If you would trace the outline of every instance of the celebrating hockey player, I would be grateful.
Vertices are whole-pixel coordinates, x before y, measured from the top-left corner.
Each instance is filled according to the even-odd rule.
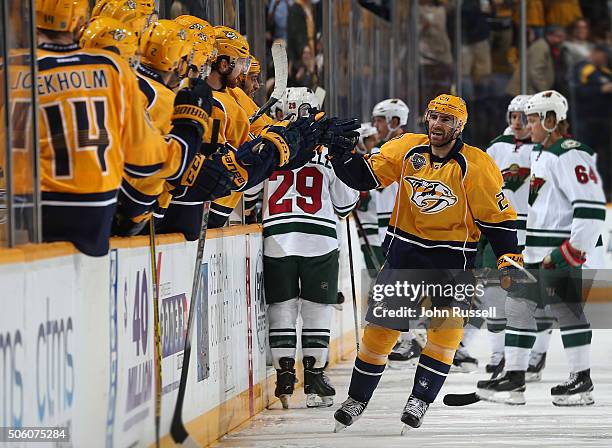
[[[551,389],[553,404],[560,406],[589,405],[594,403],[592,395],[593,386],[590,376],[590,348],[592,332],[583,311],[581,267],[586,261],[585,255],[595,249],[605,218],[605,200],[601,180],[596,168],[596,155],[592,149],[573,139],[564,137],[569,127],[567,120],[568,106],[566,98],[556,91],[543,91],[530,98],[525,107],[532,140],[539,145],[531,153],[531,175],[526,242],[524,253],[526,267],[539,271],[539,284],[529,285],[521,296],[509,295],[506,305],[507,329],[505,353],[505,375],[500,378],[478,382],[478,395],[487,399],[513,404],[525,404],[525,373],[528,367],[529,353],[536,339],[536,324],[535,313],[538,306],[548,305],[559,325],[571,376],[567,381]]]
[[[404,133],[402,127],[407,124],[409,113],[409,107],[400,99],[392,98],[380,102],[374,106],[372,113],[372,121],[378,132],[380,141],[372,151],[372,155],[379,152],[383,144],[392,139],[396,138]],[[379,246],[385,239],[389,223],[398,189],[397,183],[393,183],[385,187],[377,189],[370,192],[372,199],[370,207],[376,211],[376,222],[378,229],[378,236]],[[425,341],[423,335],[419,331],[418,338],[414,330],[402,332],[398,341],[389,355],[389,361],[409,362],[407,365],[413,365],[420,355],[422,347],[419,341],[419,338],[424,346]],[[375,247],[374,251],[380,255],[379,264],[383,265],[384,257],[381,247]]]
[[[522,255],[518,252],[515,228],[516,214],[502,192],[503,180],[493,160],[481,150],[464,143],[460,137],[469,117],[464,99],[450,95],[440,95],[431,101],[425,114],[426,135],[405,134],[383,145],[379,153],[368,157],[342,150],[331,143],[329,150],[333,168],[337,176],[348,185],[361,191],[399,183],[399,188],[384,245],[386,256],[385,264],[376,282],[382,286],[386,278],[392,278],[399,269],[432,269],[442,278],[449,269],[464,270],[472,268],[481,231],[486,235],[498,260],[502,283],[506,288],[514,288],[521,273],[514,265],[522,265]],[[432,309],[447,310],[432,318],[427,335],[427,343],[420,356],[411,393],[401,415],[401,421],[408,427],[419,428],[429,406],[436,398],[449,372],[452,361],[463,335],[463,318],[451,311],[455,307],[465,307],[470,299],[461,302],[454,297],[432,297]],[[334,415],[338,429],[351,425],[362,415],[384,371],[388,356],[400,332],[408,327],[408,318],[387,321],[376,314],[378,302],[371,302],[362,340],[353,371],[347,399]]]
[[[275,396],[280,397],[284,408],[288,408],[288,400],[294,389],[298,313],[302,319],[301,342],[304,370],[304,389],[308,407],[332,406],[335,390],[324,373],[330,336],[331,320],[337,297],[339,263],[336,230],[339,217],[347,217],[358,201],[358,192],[348,187],[336,177],[330,163],[326,158],[327,152],[324,148],[300,169],[274,172],[265,183],[263,209],[265,294],[268,305],[269,336],[274,365],[277,371]],[[282,103],[284,117],[293,120],[308,114],[309,109],[319,109],[317,99],[310,89],[303,87],[287,88]]]
[[[82,50],[78,47],[77,34],[87,19],[89,3],[85,0],[51,0],[36,3],[36,12],[39,49],[38,54],[39,78],[46,80],[44,89],[39,89],[40,111],[40,132],[43,238],[47,241],[71,241],[84,253],[98,257],[107,253],[112,219],[116,211],[130,227],[141,224],[133,221],[134,216],[142,216],[141,223],[148,217],[145,212],[126,203],[117,203],[117,193],[123,174],[130,178],[148,178],[157,189],[169,177],[180,178],[191,162],[199,146],[211,105],[201,91],[186,89],[174,102],[172,109],[172,130],[166,139],[148,123],[143,109],[144,99],[138,89],[137,80],[127,62],[114,53],[96,48]],[[91,121],[96,121],[95,133]]]

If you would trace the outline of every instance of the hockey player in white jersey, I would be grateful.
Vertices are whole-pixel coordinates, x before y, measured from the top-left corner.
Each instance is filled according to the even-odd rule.
[[[379,236],[378,221],[376,210],[376,202],[372,192],[368,191],[360,192],[360,198],[356,213],[362,228],[358,229],[359,238],[367,269],[371,276],[375,277],[384,260],[384,257],[381,246],[383,242]],[[378,142],[378,131],[370,122],[362,123],[358,131],[360,135],[357,151],[363,154],[370,154],[376,146]]]
[[[327,359],[332,315],[337,298],[339,257],[336,229],[338,218],[348,216],[358,201],[358,192],[348,187],[337,178],[326,156],[328,150],[323,149],[303,167],[292,171],[277,171],[265,182],[263,207],[265,296],[268,304],[269,338],[277,379],[275,395],[280,398],[284,408],[288,408],[288,400],[294,391],[297,336],[296,327],[299,314],[302,320],[301,341],[304,370],[304,391],[307,397],[306,407],[332,406],[335,390],[323,372]],[[293,119],[319,107],[315,95],[307,87],[288,88],[282,102],[284,118]]]
[[[528,203],[530,168],[530,157],[534,145],[531,140],[531,133],[524,110],[525,106],[531,95],[517,95],[508,105],[506,117],[511,134],[505,132],[491,142],[486,151],[495,161],[501,172],[504,180],[503,193],[517,213],[517,238],[520,251],[524,248]],[[485,368],[488,373],[500,373],[503,368],[504,356],[504,340],[506,323],[505,310],[506,291],[498,285],[492,285],[486,287],[483,299],[484,306],[490,309],[495,309],[495,314],[487,319],[487,326],[492,354],[490,361]],[[496,272],[496,258],[486,238],[482,237],[479,246],[482,257],[482,267]],[[463,344],[469,333],[466,328]]]
[[[586,260],[585,254],[595,250],[605,218],[605,198],[600,177],[596,168],[596,155],[592,149],[574,139],[566,138],[568,104],[566,98],[556,91],[544,91],[535,95],[527,102],[525,109],[534,142],[540,144],[533,149],[531,157],[531,177],[525,249],[523,253],[526,267],[538,271],[538,284],[528,285],[523,294],[509,294],[506,305],[507,322],[505,356],[505,375],[500,378],[478,382],[478,393],[482,398],[513,404],[524,404],[525,374],[528,367],[529,353],[536,339],[536,322],[534,315],[538,305],[548,305],[559,325],[571,376],[567,381],[550,389],[554,405],[561,406],[593,405],[593,386],[590,376],[590,347],[592,332],[582,308],[582,266]]]
[[[372,123],[377,130],[380,141],[372,150],[372,154],[377,154],[384,143],[403,134],[403,127],[408,123],[409,108],[401,99],[391,98],[377,103],[374,107],[372,113]],[[387,234],[387,229],[394,206],[398,188],[397,182],[386,187],[371,191],[372,203],[376,211],[378,230],[378,239],[382,244]],[[420,345],[413,331],[402,333],[396,345],[389,355],[390,365],[395,365],[395,361],[406,362],[410,365],[414,364],[420,355],[421,349],[425,344],[424,336],[422,336]]]

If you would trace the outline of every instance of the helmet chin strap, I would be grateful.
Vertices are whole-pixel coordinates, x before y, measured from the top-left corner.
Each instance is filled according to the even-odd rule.
[[[547,133],[546,137],[545,138],[541,144],[544,148],[545,147],[549,140],[553,132],[557,129],[558,123],[556,123],[554,127],[550,129],[545,126],[545,118],[541,118],[541,124],[543,128]]]

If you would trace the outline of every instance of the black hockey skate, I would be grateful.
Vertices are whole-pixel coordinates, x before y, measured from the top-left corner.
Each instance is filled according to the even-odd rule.
[[[277,369],[277,378],[275,392],[275,396],[279,398],[284,409],[288,409],[289,399],[294,391],[294,386],[297,381],[294,368],[295,362],[294,358],[283,357],[279,359],[279,364],[282,369]]]
[[[507,371],[503,377],[487,380],[478,381],[477,386],[477,394],[481,399],[489,401],[514,405],[523,405],[526,403],[524,395],[525,389],[525,371]]]
[[[350,426],[360,418],[367,406],[368,402],[361,402],[349,397],[342,404],[340,408],[334,413],[335,423],[335,427],[334,432],[339,432]]]
[[[388,357],[389,361],[398,362],[402,365],[414,366],[417,363],[421,353],[421,346],[417,343],[415,339],[410,340],[402,340],[397,343]],[[389,367],[399,367],[399,364],[389,363]]]
[[[529,365],[525,378],[525,382],[536,382],[541,380],[542,376],[542,370],[544,369],[546,362],[546,353],[541,353],[532,351],[530,356]]]
[[[303,358],[304,370],[304,392],[306,395],[306,407],[328,407],[333,405],[333,398],[335,395],[335,389],[331,384],[328,377],[324,373],[324,368],[314,368],[316,360],[311,356],[307,356]]]
[[[594,388],[590,375],[590,368],[576,373],[571,373],[569,379],[563,383],[551,388],[552,401],[554,406],[585,406],[594,404],[594,400],[592,396],[592,392]]]
[[[475,358],[471,357],[467,350],[461,343],[455,354],[453,361],[453,365],[452,370],[456,372],[467,373],[472,373],[477,371],[478,367],[478,362]]]
[[[401,434],[403,435],[411,428],[419,428],[422,424],[425,414],[428,410],[429,404],[411,394],[403,410],[401,420],[405,424]]]

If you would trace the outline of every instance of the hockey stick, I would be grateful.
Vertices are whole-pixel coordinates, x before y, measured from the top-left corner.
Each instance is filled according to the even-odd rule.
[[[464,406],[473,404],[482,400],[475,391],[471,393],[463,394],[445,394],[443,401],[445,405],[454,407],[459,406]]]
[[[151,261],[152,280],[153,284],[154,329],[154,333],[156,357],[156,373],[155,396],[155,438],[156,448],[160,447],[161,400],[162,398],[162,369],[161,336],[159,312],[159,284],[157,272],[156,253],[155,226],[154,219],[152,215],[149,221],[149,241]]]
[[[366,248],[374,265],[376,272],[380,271],[381,267],[376,256],[372,247],[369,242],[367,235],[358,215],[354,209],[352,214],[359,229],[363,237]]]
[[[288,63],[286,50],[284,41],[279,41],[272,44],[271,51],[274,65],[275,85],[271,96],[267,102],[254,114],[249,119],[250,123],[254,122],[271,108],[283,95],[287,87],[288,71]]]
[[[352,296],[354,316],[354,324],[356,343],[357,352],[359,352],[359,332],[358,323],[359,321],[358,316],[355,284],[352,245],[351,232],[349,219],[350,217],[350,213],[346,218],[346,224],[348,244],[350,273],[351,280]]]
[[[175,443],[190,448],[199,448],[200,446],[189,434],[186,429],[182,417],[182,412],[187,383],[191,348],[191,339],[193,331],[196,302],[196,298],[198,295],[201,281],[202,263],[211,201],[206,201],[203,205],[202,219],[198,241],[190,302],[186,332],[181,374],[177,399],[170,430],[170,434]]]

